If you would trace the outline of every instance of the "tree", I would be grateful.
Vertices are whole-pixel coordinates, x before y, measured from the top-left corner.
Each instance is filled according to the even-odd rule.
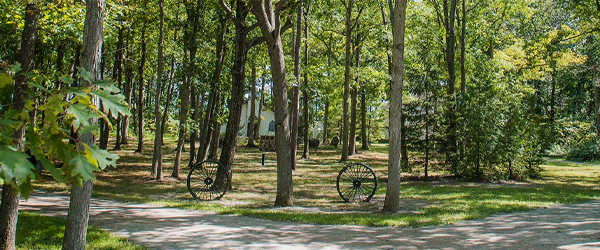
[[[21,47],[19,55],[19,62],[22,68],[15,80],[15,84],[12,104],[12,108],[19,112],[24,111],[27,87],[26,83],[27,78],[24,74],[32,71],[34,67],[35,46],[40,10],[36,2],[32,2],[27,4],[25,11],[25,23],[21,40]],[[0,206],[0,249],[4,249],[11,250],[15,249],[15,241],[17,224],[19,200],[20,196],[17,189],[13,189],[13,185],[5,182],[2,186],[2,198]],[[18,152],[25,152],[25,127],[26,123],[22,122],[14,134]]]
[[[296,31],[293,35],[293,42],[292,55],[294,59],[294,72],[295,82],[292,86],[291,107],[291,117],[290,122],[291,132],[290,130],[291,141],[292,169],[295,170],[297,163],[298,134],[299,120],[300,90],[301,80],[300,76],[301,64],[301,57],[300,50],[301,52],[302,29],[302,8],[300,4],[297,8],[297,14],[295,31]]]
[[[391,83],[390,111],[390,139],[388,169],[388,179],[386,193],[383,210],[385,212],[398,212],[400,205],[400,173],[401,169],[400,162],[401,125],[402,99],[402,92],[404,73],[404,43],[407,0],[388,0],[390,12],[393,38],[392,52]]]
[[[288,86],[286,78],[285,61],[283,50],[283,45],[281,39],[281,15],[288,2],[287,0],[281,0],[274,5],[270,0],[252,0],[252,11],[256,17],[259,26],[268,46],[268,50],[270,59],[273,84],[273,94],[275,106],[275,122],[277,165],[277,193],[275,203],[276,206],[293,206],[293,200],[292,171],[293,164],[291,146],[291,139],[289,125],[289,119],[287,89]]]
[[[93,183],[93,180],[85,180],[81,186],[77,186],[75,182],[72,186],[69,208],[65,230],[63,244],[63,249],[85,249],[87,230],[89,215],[89,208]],[[101,58],[102,39],[104,15],[106,4],[105,0],[90,0],[86,2],[86,15],[84,27],[84,35],[81,59],[83,68],[91,73],[91,81],[95,80],[99,71],[99,65]],[[88,147],[95,145],[94,135],[90,132],[79,135],[81,143],[85,143]],[[92,84],[90,80],[80,79],[80,85],[84,86]],[[79,150],[83,151],[86,146],[78,145]]]
[[[138,90],[137,94],[138,96],[136,109],[138,122],[137,121],[138,131],[138,144],[137,148],[134,152],[143,153],[144,127],[144,115],[143,111],[144,107],[144,71],[146,63],[147,54],[146,53],[147,42],[146,38],[147,24],[148,20],[145,20],[143,25],[141,39],[141,60],[138,71]]]
[[[160,18],[159,34],[158,47],[158,58],[157,81],[157,90],[155,96],[155,130],[154,149],[152,163],[152,171],[151,175],[156,177],[156,179],[161,180],[162,178],[162,134],[161,121],[160,104],[162,88],[163,67],[164,63],[163,63],[164,27],[164,0],[159,0]]]

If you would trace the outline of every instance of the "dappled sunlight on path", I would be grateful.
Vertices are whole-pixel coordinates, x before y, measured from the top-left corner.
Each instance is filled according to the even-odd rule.
[[[424,248],[451,249],[477,248],[482,249],[548,249],[552,248],[567,249],[600,249],[600,201],[573,205],[565,205],[519,213],[493,216],[482,220],[462,221],[451,225],[416,228],[393,228],[353,226],[334,226],[272,221],[233,215],[222,215],[209,212],[160,207],[151,205],[115,202],[106,200],[93,199],[90,210],[90,224],[127,238],[131,241],[155,249],[420,249]],[[43,192],[36,192],[20,206],[22,210],[33,211],[48,215],[66,217],[69,197]]]

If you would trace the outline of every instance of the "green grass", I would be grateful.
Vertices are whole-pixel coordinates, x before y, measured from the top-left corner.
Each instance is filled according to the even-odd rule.
[[[479,183],[440,179],[431,181],[407,181],[404,177],[401,188],[401,212],[396,214],[380,214],[386,190],[387,162],[387,145],[374,143],[369,151],[353,156],[350,162],[364,162],[372,167],[380,180],[379,188],[371,203],[343,203],[335,188],[335,178],[344,164],[339,162],[340,150],[331,148],[311,150],[311,160],[300,160],[294,175],[294,210],[283,210],[272,207],[275,197],[276,170],[274,153],[268,153],[265,167],[260,164],[261,154],[257,149],[240,147],[236,151],[236,157],[233,168],[233,192],[228,192],[221,201],[201,202],[193,200],[187,191],[185,179],[188,169],[184,168],[179,179],[169,178],[159,182],[150,178],[151,143],[147,143],[147,152],[143,154],[132,153],[136,146],[132,143],[120,152],[119,168],[99,173],[94,185],[94,196],[121,201],[158,204],[163,206],[210,211],[227,214],[236,214],[274,220],[295,221],[318,224],[343,224],[377,226],[421,226],[453,223],[459,220],[484,218],[490,215],[528,210],[556,205],[586,202],[600,197],[600,165],[572,163],[553,158],[544,164],[541,178],[524,182],[509,182]],[[170,175],[172,166],[174,143],[168,142],[163,151],[168,153],[164,156],[165,176]],[[62,192],[68,192],[68,186],[50,181],[36,183],[36,188]],[[433,171],[432,175],[443,175],[446,173]],[[425,172],[416,168],[416,172]],[[187,166],[187,158],[183,161]]]
[[[38,214],[20,211],[18,221],[16,243],[17,249],[61,249],[62,245],[63,235],[66,223],[64,219],[44,216]],[[88,227],[87,242],[86,249],[100,249],[107,250],[111,249],[120,250],[137,250],[146,249],[141,246],[130,243],[125,239],[113,236],[108,232],[92,227]]]

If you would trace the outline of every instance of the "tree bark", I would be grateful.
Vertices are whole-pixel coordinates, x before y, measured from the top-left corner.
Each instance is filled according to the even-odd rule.
[[[366,108],[366,90],[363,88],[361,92],[361,145],[362,143],[361,148],[363,150],[369,150],[369,142],[367,134],[367,129]]]
[[[461,93],[463,96],[465,95],[467,90],[466,85],[466,69],[465,65],[466,57],[466,16],[467,12],[466,7],[466,1],[468,0],[462,0],[462,14],[461,31],[460,42],[461,50],[460,54],[461,72]]]
[[[357,117],[357,92],[356,88],[351,90],[351,94],[350,119],[351,119],[349,131],[349,138],[348,155],[351,156],[355,154],[356,152],[356,133],[357,125],[356,127]]]
[[[301,63],[301,54],[302,20],[302,7],[298,5],[297,10],[296,29],[295,27],[296,32],[293,38],[294,38],[293,44],[292,53],[294,60],[294,74],[296,82],[292,86],[291,111],[291,141],[292,169],[295,170],[297,165],[298,132],[299,120],[299,109],[300,89],[301,81],[300,77]]]
[[[342,135],[342,151],[341,162],[348,160],[349,146],[349,122],[348,111],[349,107],[348,102],[350,91],[350,83],[351,59],[352,27],[351,21],[352,11],[352,7],[355,1],[349,0],[346,7],[346,18],[345,22],[346,26],[345,39],[345,71],[344,80],[343,103],[343,113],[342,118],[343,122]]]
[[[24,108],[24,102],[27,95],[27,77],[21,73],[31,72],[34,67],[35,47],[40,10],[37,4],[34,2],[27,4],[25,11],[25,22],[22,34],[21,43],[21,47],[19,55],[19,62],[22,68],[18,75],[15,78],[15,84],[13,92],[12,109],[20,113]],[[19,199],[20,195],[13,188],[10,184],[4,184],[2,188],[2,197],[0,207],[0,249],[14,250],[18,215]],[[24,140],[26,123],[24,120],[22,124],[14,134],[17,150],[23,152],[25,149]]]
[[[390,140],[388,170],[388,179],[383,211],[393,213],[399,211],[400,203],[400,171],[401,173],[400,158],[401,125],[402,95],[402,90],[404,71],[404,44],[406,11],[406,0],[388,0],[391,15],[392,33],[393,37],[391,79],[391,83],[390,118]]]
[[[196,87],[195,89],[192,85],[191,89],[190,100],[190,105],[193,109],[192,115],[191,119],[195,125],[192,129],[190,137],[189,164],[193,164],[195,160],[196,152],[196,140],[198,136],[199,110],[203,109],[200,103],[204,101],[200,97],[196,92]]]
[[[262,110],[264,105],[265,85],[266,81],[264,75],[264,73],[261,73],[261,82],[262,80],[261,87],[261,98],[259,106],[259,111],[257,124],[254,131],[254,137],[260,139],[260,129],[262,121]]]
[[[160,12],[159,16],[160,20],[159,31],[157,73],[157,87],[155,95],[155,103],[154,107],[155,111],[155,131],[154,146],[152,164],[152,176],[159,180],[163,179],[162,172],[162,140],[161,115],[160,108],[163,82],[162,82],[164,62],[163,54],[164,34],[164,0],[159,0],[159,8]]]
[[[227,32],[226,17],[221,17],[220,22],[221,27],[217,33],[216,42],[215,69],[212,78],[210,92],[199,140],[199,147],[196,159],[199,161],[205,160],[208,149],[212,139],[211,133],[215,128],[211,125],[215,124],[216,104],[218,101],[220,94],[220,82],[226,49],[225,36]]]
[[[125,67],[125,83],[124,85],[125,93],[124,93],[127,103],[132,104],[133,76],[133,66],[132,62],[126,62]],[[128,145],[128,137],[130,120],[130,116],[124,116],[122,120],[121,135],[121,144]],[[133,47],[134,41],[133,43],[134,32],[129,39],[129,43],[130,49],[128,50],[128,54],[127,58],[131,57],[133,53]]]
[[[138,129],[138,145],[136,151],[134,152],[143,153],[144,128],[144,117],[143,112],[144,108],[144,104],[143,100],[144,96],[144,69],[146,61],[146,46],[147,48],[146,33],[147,21],[145,21],[142,30],[142,35],[141,40],[142,38],[141,57],[141,61],[138,72],[138,94],[137,115],[138,123],[137,121]]]
[[[186,68],[187,70],[186,76],[180,89],[181,105],[179,115],[180,124],[179,125],[179,134],[175,160],[172,174],[171,176],[175,178],[179,178],[179,172],[181,160],[181,156],[184,144],[184,140],[186,135],[187,119],[189,109],[190,87],[190,83],[193,77],[193,73],[195,66],[195,59],[197,51],[196,37],[199,26],[199,18],[198,14],[202,4],[201,0],[197,0],[195,10],[190,8],[186,9],[188,16],[188,21],[193,26],[192,31],[186,44],[189,49],[189,60]]]
[[[323,144],[328,144],[328,126],[329,108],[329,98],[327,97],[325,97],[325,102],[323,128]]]
[[[447,111],[448,126],[447,131],[447,158],[451,165],[451,171],[453,174],[457,174],[457,166],[458,162],[456,157],[457,153],[456,129],[455,112],[456,112],[455,103],[456,98],[455,93],[456,74],[455,73],[455,29],[454,25],[455,21],[457,0],[443,0],[444,20],[446,34],[445,49],[445,57],[448,74],[448,80],[447,95],[449,99],[449,107]],[[448,6],[448,1],[451,1],[450,6]]]
[[[166,96],[170,98],[166,98],[165,106],[161,120],[161,145],[164,145],[164,137],[167,118],[169,111],[170,105],[172,101],[170,99],[171,96],[174,88],[173,79],[175,68],[174,69],[175,61],[175,56],[172,56],[171,61],[171,69],[169,73],[169,85]]]
[[[309,50],[308,43],[308,19],[309,18],[305,17],[304,32],[305,39],[304,54],[304,64],[305,68],[304,77],[304,85],[302,86],[303,94],[303,111],[304,117],[303,115],[304,125],[304,147],[302,157],[302,159],[309,159],[310,142],[309,139],[309,100],[308,94],[309,86],[307,70],[308,68],[308,54]],[[308,2],[306,5],[306,11],[306,16],[309,10]]]
[[[249,108],[250,106],[250,116],[249,123],[247,129],[247,134],[248,140],[247,147],[254,147],[256,146],[254,140],[255,139],[254,134],[254,130],[256,118],[256,66],[257,65],[253,64],[252,69],[251,93],[251,98]]]
[[[224,165],[228,172],[227,174],[231,177],[233,163],[240,124],[241,116],[241,112],[244,100],[245,80],[245,69],[248,49],[247,38],[247,33],[246,18],[248,13],[244,10],[247,8],[245,1],[238,0],[236,3],[235,16],[231,16],[232,21],[235,23],[234,60],[231,70],[232,79],[231,94],[230,98],[227,103],[229,110],[229,115],[223,145],[220,156],[220,163]],[[224,176],[224,173],[218,172],[216,177]],[[229,184],[231,189],[231,182]]]
[[[79,187],[72,185],[69,208],[62,249],[85,249],[87,230],[89,215],[89,207],[93,184],[92,180],[83,181],[83,185]],[[105,0],[88,0],[86,3],[86,16],[84,24],[84,34],[82,56],[81,54],[82,67],[89,71],[94,79],[98,74],[98,65],[101,59],[102,38],[104,13],[106,4]],[[80,135],[79,143],[84,143],[91,146],[95,144],[94,135],[90,132]],[[88,86],[92,84],[81,79],[80,86]],[[83,150],[83,148],[80,144],[78,149]]]
[[[118,30],[118,35],[117,50],[115,54],[114,71],[113,77],[117,76],[117,83],[120,90],[123,90],[122,71],[123,51],[122,53],[123,47],[123,31],[124,29],[121,25]],[[117,114],[116,129],[115,145],[114,150],[121,150],[121,128],[123,116],[121,114]]]
[[[221,124],[216,121],[215,121],[213,125],[214,127],[212,135],[211,143],[210,148],[208,155],[208,159],[214,159],[218,158],[218,151],[220,140],[220,136]]]
[[[257,18],[259,26],[268,46],[269,56],[271,64],[271,68],[273,84],[273,95],[275,107],[275,121],[277,164],[277,190],[275,206],[293,206],[292,161],[291,140],[290,136],[287,91],[288,85],[286,79],[285,59],[284,55],[280,29],[281,25],[280,15],[287,1],[281,0],[274,7],[270,1],[264,2],[260,0],[252,0],[253,7],[252,10]]]

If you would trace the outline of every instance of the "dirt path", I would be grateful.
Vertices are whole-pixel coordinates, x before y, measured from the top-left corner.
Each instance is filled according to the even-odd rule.
[[[93,199],[90,211],[90,224],[127,238],[131,241],[155,249],[426,249],[555,249],[600,249],[600,200],[583,204],[559,206],[526,212],[494,216],[483,220],[465,221],[451,225],[419,228],[380,228],[357,226],[332,226],[314,225],[290,222],[279,222],[232,215],[219,215],[215,213]],[[65,217],[68,209],[68,197],[49,193],[38,192],[20,206],[22,210],[34,211],[47,215]]]

